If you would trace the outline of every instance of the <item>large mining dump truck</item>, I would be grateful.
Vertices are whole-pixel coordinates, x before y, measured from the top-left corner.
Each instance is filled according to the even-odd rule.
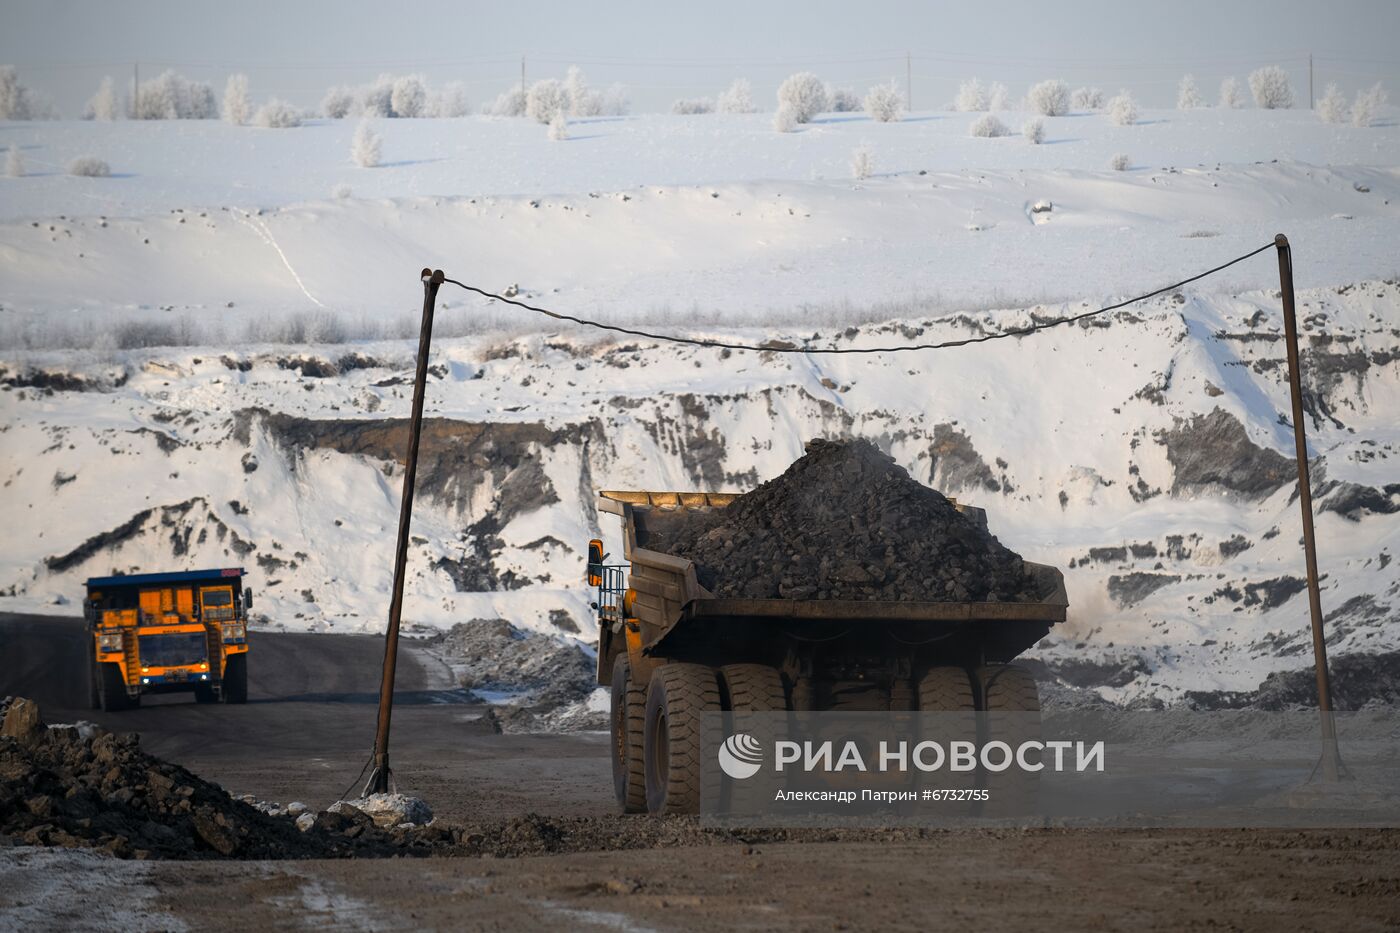
[[[737,498],[736,493],[601,491],[598,511],[620,517],[623,563],[611,563],[599,539],[589,543],[588,581],[597,591],[596,607],[599,626],[598,683],[611,686],[612,756],[616,797],[624,812],[696,813],[700,799],[699,720],[706,712],[808,710],[1039,711],[1038,689],[1028,671],[1009,663],[1065,619],[1068,602],[1061,572],[1052,566],[1024,563],[1039,598],[1018,602],[928,602],[881,600],[720,598],[698,582],[696,564],[648,545],[664,546],[670,527],[689,511],[723,509]],[[985,529],[984,511],[949,500],[963,516]]]
[[[247,693],[247,611],[252,605],[252,591],[244,587],[242,568],[218,568],[206,570],[112,576],[87,580],[84,614],[89,630],[89,695],[92,708],[113,711],[139,706],[143,694],[192,692],[197,702],[246,703]]]

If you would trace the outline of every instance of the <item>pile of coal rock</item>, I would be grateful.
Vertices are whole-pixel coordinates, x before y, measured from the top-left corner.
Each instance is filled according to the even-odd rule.
[[[395,833],[379,828],[370,816],[356,809],[320,813],[303,831],[290,816],[273,817],[178,766],[142,752],[136,733],[116,735],[90,723],[48,727],[40,719],[37,704],[20,697],[0,705],[0,844],[97,848],[123,858],[263,858],[268,859],[429,854],[434,848],[454,842],[451,831],[433,825]]]
[[[817,439],[806,444],[807,453],[781,475],[719,509],[648,516],[646,547],[694,560],[700,584],[719,597],[919,601],[1034,601],[1041,594],[1020,557],[962,514],[940,493],[923,485],[867,440],[831,441]]]

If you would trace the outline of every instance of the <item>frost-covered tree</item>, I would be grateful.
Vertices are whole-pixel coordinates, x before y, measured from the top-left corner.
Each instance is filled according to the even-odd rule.
[[[426,81],[421,75],[404,75],[394,81],[390,99],[392,116],[404,118],[419,118],[427,115],[428,97]]]
[[[575,117],[579,115],[578,107],[588,93],[588,88],[585,77],[581,69],[576,65],[569,65],[563,84],[563,88],[567,101],[567,114]]]
[[[0,66],[0,120],[28,120],[34,117],[32,99],[29,89],[19,81],[17,73],[13,65]]]
[[[391,75],[382,74],[372,83],[360,88],[357,112],[361,117],[392,117],[394,113],[392,105],[392,98],[395,78]]]
[[[468,115],[470,110],[464,85],[460,82],[449,82],[432,94],[429,109],[429,116],[440,118],[458,118]]]
[[[1294,103],[1294,96],[1286,71],[1278,66],[1266,66],[1252,72],[1248,77],[1250,89],[1257,106],[1264,109],[1290,109]]]
[[[301,126],[301,115],[299,111],[287,102],[274,98],[259,108],[254,117],[254,122],[257,126],[265,128],[292,128]]]
[[[332,119],[342,119],[348,116],[355,107],[355,94],[350,88],[342,86],[329,88],[320,105],[321,113],[326,117]]]
[[[223,118],[226,122],[236,125],[242,125],[248,122],[252,114],[252,107],[248,92],[248,77],[243,74],[234,74],[227,79],[223,102]]]
[[[778,89],[777,98],[780,111],[785,105],[797,123],[806,123],[819,114],[827,110],[828,103],[824,86],[814,73],[800,72],[785,79]]]
[[[1065,82],[1058,80],[1045,80],[1030,88],[1027,98],[1028,109],[1043,116],[1060,116],[1069,113],[1070,103],[1069,89]]]
[[[1223,109],[1238,109],[1244,104],[1237,79],[1233,77],[1227,77],[1221,81],[1218,106]]]
[[[978,78],[971,78],[960,83],[954,103],[955,110],[962,112],[976,112],[987,111],[990,105],[988,93]]]
[[[1073,93],[1071,99],[1071,105],[1074,110],[1101,110],[1105,105],[1105,94],[1100,88],[1087,86],[1076,89]]]
[[[23,158],[20,150],[17,145],[12,143],[7,149],[6,164],[6,176],[14,178],[24,177],[25,169]]]
[[[363,119],[358,125],[352,138],[351,153],[352,161],[360,167],[365,168],[377,167],[381,160],[382,140],[368,119]]]
[[[1197,84],[1193,75],[1188,73],[1181,80],[1178,87],[1178,95],[1177,108],[1183,110],[1199,108],[1206,105],[1200,94]]]
[[[1125,89],[1108,102],[1108,113],[1110,121],[1117,125],[1126,126],[1134,124],[1138,118],[1138,108],[1130,92]]]
[[[875,122],[895,122],[899,120],[904,107],[904,102],[894,81],[885,84],[877,85],[871,88],[864,100],[865,111]]]
[[[218,116],[214,93],[211,86],[203,82],[191,82],[170,69],[155,78],[140,84],[136,91],[133,114],[136,119],[152,120],[171,119],[210,119]]]
[[[716,102],[716,108],[720,113],[741,114],[754,113],[756,109],[753,103],[750,82],[746,79],[740,78],[733,81],[729,88],[720,94]]]
[[[974,120],[969,129],[970,135],[974,137],[987,138],[1003,137],[1009,134],[1009,130],[1001,120],[993,114],[987,113]]]
[[[862,108],[862,100],[852,88],[838,88],[828,84],[825,88],[829,110],[833,112],[842,113],[859,112]]]
[[[689,99],[679,99],[672,103],[671,113],[678,115],[699,115],[712,113],[714,109],[714,102],[708,98],[693,98]]]
[[[1364,128],[1371,126],[1380,107],[1384,106],[1388,99],[1388,95],[1381,83],[1377,82],[1371,88],[1358,92],[1352,107],[1352,121],[1355,126]]]
[[[627,87],[619,83],[614,83],[601,95],[599,115],[618,116],[626,115],[630,110],[630,95]]]
[[[1126,154],[1120,153],[1113,156],[1110,162],[1110,168],[1116,171],[1124,171],[1128,170],[1131,164],[1130,157]]]
[[[110,177],[110,167],[105,161],[93,156],[81,156],[70,161],[67,166],[68,175],[83,177]]]
[[[549,124],[548,135],[550,140],[559,141],[568,140],[568,122],[564,108],[560,107],[555,113]]]
[[[495,116],[512,117],[524,116],[526,111],[527,97],[525,91],[518,87],[513,87],[501,93],[490,107],[490,113]]]
[[[998,82],[993,82],[988,89],[988,106],[991,111],[999,111],[1008,109],[1009,97],[1009,92],[1005,84]]]
[[[874,171],[874,155],[869,145],[862,145],[853,151],[851,165],[853,179],[860,180],[867,179]]]
[[[1044,140],[1045,133],[1044,128],[1044,121],[1040,118],[1033,118],[1024,123],[1022,129],[1023,136],[1032,144],[1041,144]]]
[[[774,129],[780,133],[791,133],[795,131],[799,123],[796,113],[789,104],[779,104],[774,117]]]
[[[561,110],[567,114],[568,102],[567,95],[562,84],[554,79],[546,79],[535,82],[528,91],[526,102],[526,113],[529,117],[542,124],[550,124]]]
[[[121,110],[115,90],[113,80],[110,76],[105,76],[102,80],[97,91],[87,103],[84,113],[84,119],[89,119],[103,121],[111,121],[117,119]]]
[[[1326,123],[1339,124],[1347,122],[1349,117],[1349,111],[1345,97],[1335,83],[1329,83],[1326,88],[1324,94],[1317,104],[1317,113],[1321,120]]]

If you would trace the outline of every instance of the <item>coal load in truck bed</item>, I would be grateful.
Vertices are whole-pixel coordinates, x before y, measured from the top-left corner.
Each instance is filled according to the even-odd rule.
[[[694,560],[700,584],[719,597],[959,602],[980,601],[1025,602],[1040,598],[1036,582],[1027,572],[1021,558],[960,512],[943,495],[911,478],[906,471],[867,440],[831,441],[817,439],[807,443],[807,453],[780,476],[739,497],[725,508],[648,517],[646,547]]]

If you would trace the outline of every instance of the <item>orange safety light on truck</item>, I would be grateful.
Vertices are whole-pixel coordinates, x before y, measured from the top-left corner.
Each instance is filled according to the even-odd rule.
[[[198,702],[247,702],[247,610],[252,606],[252,592],[242,586],[243,569],[232,568],[89,578],[83,612],[92,638],[90,695],[91,707],[117,711],[139,705],[142,694],[190,691]]]

